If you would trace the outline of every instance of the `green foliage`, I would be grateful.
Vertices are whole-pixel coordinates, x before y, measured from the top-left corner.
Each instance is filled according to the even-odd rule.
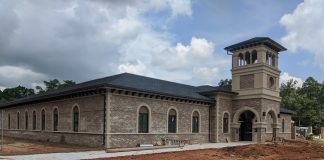
[[[47,81],[43,81],[46,88],[44,90],[41,86],[37,86],[35,87],[38,92],[38,93],[42,93],[50,90],[57,89],[73,85],[75,84],[75,82],[71,80],[63,80],[63,83],[62,83],[58,80],[56,79],[52,79],[54,80]]]
[[[225,86],[233,84],[232,83],[232,79],[227,79],[223,80],[224,79],[220,80],[221,81],[217,84],[220,86]]]
[[[0,105],[14,100],[28,96],[34,95],[35,94],[35,90],[30,88],[27,88],[22,86],[18,86],[18,87],[11,88],[7,88],[2,91],[0,89]],[[55,79],[54,80],[46,81],[44,81],[44,84],[46,88],[44,89],[40,86],[36,86],[35,88],[38,94],[39,93],[45,92],[49,90],[61,88],[73,85],[75,84],[75,82],[71,80],[65,80],[61,83],[59,80]]]
[[[318,134],[320,131],[320,127],[324,125],[324,86],[324,82],[320,83],[316,81],[313,77],[308,77],[300,88],[296,86],[297,82],[292,80],[289,81],[285,84],[281,84],[280,90],[280,94],[282,98],[281,105],[282,107],[290,109],[296,111],[296,115],[293,116],[293,120],[295,121],[296,125],[305,126],[312,126],[314,134]]]

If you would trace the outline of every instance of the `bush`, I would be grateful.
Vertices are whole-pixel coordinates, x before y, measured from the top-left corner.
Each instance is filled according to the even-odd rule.
[[[306,140],[313,140],[313,138],[314,138],[312,133],[310,133],[306,135]]]

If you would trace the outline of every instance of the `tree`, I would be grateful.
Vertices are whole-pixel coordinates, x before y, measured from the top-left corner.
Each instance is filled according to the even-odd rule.
[[[37,86],[35,87],[38,93],[42,93],[50,90],[57,89],[77,84],[74,81],[70,80],[63,80],[63,82],[62,84],[59,80],[55,79],[52,79],[54,80],[47,81],[43,81],[44,84],[46,88],[44,90],[41,86]]]
[[[232,84],[232,80],[231,79],[227,79],[223,80],[224,79],[220,80],[221,81],[217,84],[220,86],[227,86]]]
[[[2,91],[0,97],[0,103],[5,103],[11,101],[15,99],[22,98],[28,96],[33,95],[35,94],[34,89],[28,88],[22,86],[18,86],[18,87],[11,88],[7,88]]]

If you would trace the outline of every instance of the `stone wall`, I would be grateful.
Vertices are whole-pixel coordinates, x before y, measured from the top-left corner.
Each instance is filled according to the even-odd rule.
[[[108,136],[109,134],[109,143],[108,147],[112,148],[117,147],[133,147],[139,143],[151,143],[149,144],[160,142],[162,137],[167,137],[174,136],[181,139],[190,139],[194,143],[207,143],[209,138],[209,106],[207,105],[180,102],[149,98],[125,95],[117,94],[112,94],[109,99],[109,119],[108,119],[110,126]],[[138,124],[137,120],[138,116],[138,111],[140,106],[146,106],[149,110],[150,114],[149,117],[149,133],[138,133],[137,130]],[[167,122],[168,112],[171,108],[177,111],[177,134],[169,134],[167,131]],[[199,133],[191,133],[192,125],[192,114],[195,110],[199,112],[200,124]]]
[[[42,140],[54,142],[59,142],[63,139],[66,143],[86,145],[90,146],[94,146],[98,147],[103,145],[103,134],[104,96],[100,95],[93,96],[83,97],[53,101],[29,105],[22,105],[10,108],[4,109],[3,113],[4,117],[3,121],[5,134],[10,136],[29,139]],[[73,132],[72,115],[72,110],[74,106],[78,106],[79,108],[80,119],[79,124],[79,133]],[[58,108],[58,131],[54,131],[53,126],[53,114],[54,108]],[[45,108],[45,122],[45,130],[41,132],[41,110]],[[33,122],[33,111],[37,112],[36,113],[36,130],[33,130],[32,126]],[[26,131],[25,122],[25,112],[29,113],[28,114],[28,128]],[[19,122],[20,124],[18,129],[17,127],[17,114],[19,112]],[[10,129],[8,129],[8,116],[10,113]]]
[[[231,130],[230,126],[232,117],[233,116],[232,111],[232,95],[218,95],[217,98],[218,103],[217,104],[219,108],[218,111],[218,120],[217,118],[218,126],[218,142],[228,142],[227,140],[231,141]],[[223,128],[223,118],[225,113],[228,114],[229,118],[228,133],[224,133]]]

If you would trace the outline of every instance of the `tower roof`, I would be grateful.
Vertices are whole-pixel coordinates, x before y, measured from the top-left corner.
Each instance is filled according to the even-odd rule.
[[[275,41],[268,37],[254,37],[254,38],[244,41],[240,42],[224,48],[225,50],[230,51],[234,51],[240,49],[242,49],[248,47],[259,45],[263,44],[276,51],[279,52],[287,50],[287,49]]]

